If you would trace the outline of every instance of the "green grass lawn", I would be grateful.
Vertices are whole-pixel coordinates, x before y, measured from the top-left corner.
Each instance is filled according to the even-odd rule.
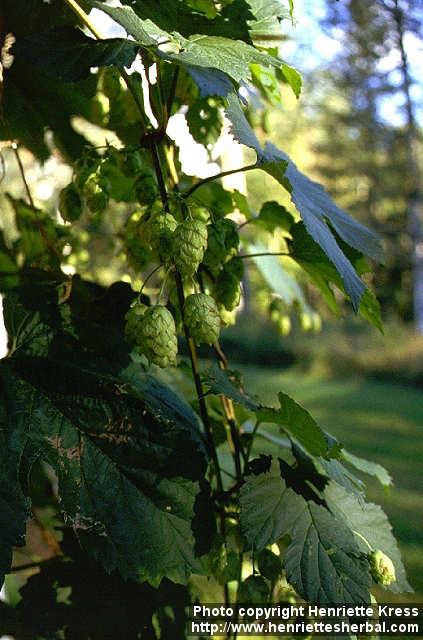
[[[389,517],[402,551],[410,582],[417,593],[411,598],[422,602],[423,590],[423,393],[413,389],[384,383],[371,382],[356,378],[333,381],[302,374],[293,370],[282,372],[255,367],[239,366],[244,376],[245,388],[252,393],[258,394],[262,400],[277,405],[277,391],[284,391],[309,410],[321,426],[339,438],[351,452],[376,461],[385,466],[394,478],[394,488],[387,493],[373,480],[366,477],[369,499],[382,505]]]

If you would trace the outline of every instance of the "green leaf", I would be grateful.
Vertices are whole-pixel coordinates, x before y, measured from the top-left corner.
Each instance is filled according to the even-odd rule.
[[[242,530],[250,546],[258,551],[262,550],[268,545],[275,543],[289,531],[293,524],[298,511],[302,508],[303,499],[290,488],[285,483],[281,476],[278,460],[273,457],[269,471],[248,477],[240,492],[240,503],[241,509],[240,520]]]
[[[323,458],[315,458],[314,463],[317,470],[328,478],[330,478],[348,491],[354,493],[359,496],[364,496],[364,486],[363,482],[348,470],[339,460],[335,459],[327,460]]]
[[[263,42],[263,46],[268,46],[268,37],[271,36],[281,37],[281,29],[280,22],[289,17],[289,13],[281,0],[247,0],[254,18],[248,20],[249,30],[252,39],[259,43]]]
[[[271,291],[279,295],[286,304],[290,306],[295,303],[299,304],[300,308],[306,312],[312,312],[306,301],[302,290],[297,281],[281,264],[277,256],[267,255],[262,256],[255,256],[253,260],[265,280]],[[249,245],[249,251],[254,254],[257,253],[267,253],[269,248],[256,242],[256,244]]]
[[[393,486],[393,479],[387,470],[380,464],[359,457],[342,448],[341,456],[343,460],[357,469],[362,472],[375,477],[385,489]]]
[[[110,292],[94,286],[93,303],[89,300],[90,287],[76,281],[67,303],[57,304],[58,291],[47,287],[41,299],[40,289],[19,291],[5,298],[5,316],[9,339],[14,346],[13,355],[0,363],[0,373],[3,396],[1,406],[14,437],[51,465],[58,477],[61,505],[67,523],[73,527],[83,546],[101,562],[107,571],[118,569],[125,578],[147,580],[156,586],[165,575],[176,582],[185,582],[192,572],[200,572],[204,569],[196,550],[202,543],[195,537],[200,530],[197,513],[206,512],[204,505],[208,499],[202,485],[207,465],[206,445],[197,416],[188,405],[165,385],[135,365],[127,366],[120,374],[117,370],[124,359],[125,348],[115,348],[119,337],[123,342],[123,317],[128,305],[125,291],[115,289],[112,303]],[[108,344],[100,342],[98,322]],[[111,351],[109,364],[103,352],[107,349]]]
[[[155,49],[160,38],[174,42],[175,40],[167,30],[163,29],[156,24],[150,18],[144,19],[131,7],[126,6],[120,7],[112,7],[100,2],[88,0],[90,5],[102,11],[108,15],[125,29],[127,33],[131,36],[141,45]]]
[[[203,376],[203,383],[207,388],[209,394],[216,395],[222,395],[233,400],[235,403],[240,405],[251,411],[257,411],[260,406],[257,402],[234,384],[234,375],[229,371],[222,371],[218,366],[213,366],[206,371]]]
[[[238,603],[245,604],[253,603],[256,605],[264,604],[268,603],[270,594],[269,589],[269,585],[263,577],[258,575],[251,575],[239,584]]]
[[[64,237],[66,232],[61,233],[64,228],[57,225],[49,215],[43,211],[29,205],[23,200],[19,200],[7,195],[8,200],[14,209],[16,226],[20,234],[17,244],[17,249],[21,253],[25,266],[50,267],[59,267],[59,263],[58,256],[56,252],[60,252],[60,234],[64,245]]]
[[[320,247],[307,232],[303,222],[298,222],[289,229],[293,240],[288,241],[290,254],[295,261],[303,268],[320,290],[326,303],[335,314],[339,315],[339,308],[331,284],[335,284],[341,291],[345,291],[344,284],[335,267]],[[366,289],[361,299],[358,312],[372,324],[381,331],[383,330],[379,304],[371,290]],[[362,255],[346,246],[344,250],[357,272],[361,271]]]
[[[278,395],[280,409],[267,408],[263,407],[257,412],[257,417],[260,422],[272,423],[280,426],[288,435],[296,440],[308,451],[313,455],[322,456],[326,456],[328,452],[327,443],[324,433],[317,424],[310,414],[292,399],[281,391]]]
[[[207,18],[215,18],[218,14],[213,0],[187,0],[187,4],[195,10],[205,14]]]
[[[278,107],[282,106],[282,100],[280,88],[280,82],[277,77],[274,69],[265,68],[256,64],[251,65],[252,81],[254,85],[258,88],[262,96],[270,105]]]
[[[29,516],[29,505],[22,491],[19,481],[19,464],[23,449],[23,444],[19,434],[15,434],[11,428],[5,409],[1,401],[0,406],[0,589],[3,584],[4,575],[9,572],[12,560],[12,547],[24,545],[26,522]],[[3,390],[0,384],[0,401],[3,396]]]
[[[347,257],[337,242],[331,228],[337,233],[342,240],[355,249],[377,260],[383,259],[378,237],[363,225],[351,218],[334,203],[321,185],[311,180],[298,170],[296,166],[285,153],[269,143],[262,148],[243,112],[236,94],[228,95],[226,113],[232,124],[232,133],[239,142],[255,150],[258,157],[257,167],[262,169],[274,177],[289,193],[304,222],[307,231],[335,266],[342,279],[346,292],[350,296],[353,306],[357,310],[366,288]]]
[[[392,528],[386,516],[381,507],[372,503],[366,503],[361,499],[347,492],[342,487],[330,482],[325,491],[325,498],[329,507],[336,518],[342,518],[349,528],[360,535],[356,536],[356,541],[363,553],[368,554],[370,550],[368,546],[359,536],[363,536],[372,549],[380,549],[390,557],[395,567],[396,581],[386,589],[396,593],[409,592],[413,591],[406,578],[405,571],[397,544],[392,532]]]
[[[54,361],[29,359],[15,362],[11,360],[0,369],[9,409],[8,419],[17,434],[25,434],[27,443],[49,463],[58,475],[61,506],[66,522],[72,525],[83,546],[101,562],[107,571],[119,570],[123,577],[148,581],[157,586],[165,575],[176,582],[186,582],[191,572],[201,572],[201,563],[194,555],[195,541],[191,526],[194,518],[196,499],[200,492],[198,482],[188,477],[199,473],[182,469],[187,458],[197,461],[201,451],[201,436],[197,435],[197,445],[188,436],[187,431],[179,430],[173,421],[169,423],[151,416],[128,385],[123,392],[112,391],[113,386],[118,387],[119,380],[106,382],[91,377],[75,367],[62,370]],[[63,376],[55,385],[54,377]],[[92,391],[95,384],[98,388],[97,395]]]
[[[86,36],[78,29],[71,27],[63,27],[30,35],[18,41],[14,48],[14,54],[25,62],[41,67],[45,72],[65,81],[76,82],[89,77],[91,68],[114,65],[121,67],[130,66],[136,57],[139,47],[135,42],[122,38],[113,38],[101,40],[97,40]]]
[[[253,46],[241,40],[236,40],[222,36],[208,35],[201,34],[191,35],[187,38],[177,32],[174,25],[168,33],[160,28],[150,19],[143,19],[130,7],[113,8],[94,1],[93,5],[105,12],[118,22],[141,45],[153,48],[156,54],[164,59],[192,67],[201,67],[207,69],[216,69],[226,74],[237,82],[251,80],[250,64],[259,64],[265,67],[271,67],[280,68],[282,64],[280,60],[258,50]],[[164,38],[172,44],[176,52],[171,51],[170,45],[166,45],[167,48],[159,48],[157,44],[158,38]]]
[[[184,0],[175,0],[171,2],[164,0],[144,0],[135,4],[127,1],[122,4],[131,4],[131,8],[124,6],[127,16],[134,15],[131,20],[143,21],[146,25],[145,29],[166,32],[175,32],[187,36],[198,33],[213,33],[218,32],[229,37],[236,37],[249,40],[248,28],[244,18],[245,10],[238,16],[238,22],[228,19],[228,7],[219,15],[210,20],[204,15],[191,9]],[[108,6],[101,2],[96,2],[92,0],[87,0],[89,5],[102,10],[110,15],[120,24],[126,28],[121,21],[125,19],[123,11]],[[235,0],[235,4],[239,4],[239,0]]]
[[[187,201],[189,205],[192,204],[196,204],[204,206],[211,212],[214,217],[219,218],[224,217],[233,211],[234,207],[232,192],[225,190],[223,186],[217,182],[209,182],[196,190]]]
[[[353,535],[342,520],[337,519],[322,505],[307,501],[292,490],[281,477],[278,461],[274,458],[269,471],[255,476],[250,476],[242,487],[240,495],[241,513],[241,526],[247,540],[252,547],[259,550],[289,534],[291,541],[284,555],[284,567],[287,575],[287,579],[300,595],[310,602],[327,603],[367,603],[370,599],[369,588],[371,583],[367,564],[354,539]]]
[[[300,75],[297,70],[290,66],[285,63],[282,63],[282,73],[286,81],[289,85],[297,98],[299,98],[301,93],[302,85],[302,79]]]
[[[6,245],[2,231],[0,231],[0,291],[7,291],[16,287],[19,283],[19,278],[18,267],[12,253]]]
[[[275,201],[267,201],[262,206],[259,215],[254,219],[254,223],[259,225],[266,229],[268,232],[273,233],[275,229],[279,228],[285,231],[289,231],[294,222],[294,219],[291,213],[282,205]]]
[[[168,58],[177,62],[194,66],[217,69],[231,77],[235,82],[247,81],[252,78],[249,64],[255,63],[267,67],[281,67],[281,61],[257,50],[252,46],[240,40],[233,40],[219,36],[198,35],[179,41],[182,49],[178,54],[168,54]]]
[[[0,120],[0,138],[4,140],[17,140],[31,151],[39,159],[45,161],[50,155],[50,150],[45,140],[45,133],[47,129],[53,132],[55,144],[66,158],[79,158],[87,144],[86,139],[76,133],[71,124],[71,118],[76,115],[84,117],[89,120],[91,107],[89,102],[96,92],[96,81],[94,76],[76,86],[68,84],[52,78],[33,66],[16,61],[7,72],[7,80],[3,97],[3,116]]]
[[[233,91],[234,87],[233,83],[227,75],[215,69],[202,68],[189,65],[185,65],[185,68],[194,81],[197,85],[200,91],[200,96],[203,98],[211,96],[226,97],[229,93]]]
[[[382,255],[379,241],[375,235],[360,223],[351,218],[334,203],[321,185],[311,180],[300,172],[288,156],[268,142],[264,150],[274,154],[276,165],[278,156],[282,162],[288,163],[284,176],[288,183],[292,201],[301,215],[308,232],[321,247],[330,260],[335,266],[343,281],[346,292],[350,295],[354,308],[358,309],[365,287],[350,262],[341,249],[335,239],[328,224],[329,223],[340,237],[350,246],[363,253],[377,260],[382,260]]]
[[[225,111],[228,118],[231,124],[231,131],[235,139],[239,142],[255,150],[259,161],[266,161],[262,147],[246,117],[240,103],[238,96],[234,91],[227,96],[227,103]],[[268,160],[272,160],[272,158],[267,158]]]
[[[189,107],[186,113],[186,119],[190,133],[197,142],[204,145],[213,144],[217,141],[222,129],[222,120],[220,114],[220,105],[215,101],[203,98],[196,101]]]

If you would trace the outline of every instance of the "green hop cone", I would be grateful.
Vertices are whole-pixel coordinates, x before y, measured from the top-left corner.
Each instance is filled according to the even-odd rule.
[[[220,331],[220,317],[218,309],[214,300],[211,296],[201,293],[197,293],[187,296],[184,307],[184,319],[187,326],[194,341],[198,344],[204,343],[212,345],[218,339]]]
[[[388,586],[395,582],[396,578],[395,568],[390,558],[380,550],[376,550],[369,553],[370,570],[375,582],[384,586]]]
[[[109,119],[109,99],[105,95],[101,93],[97,93],[91,100],[90,107],[90,120],[95,124],[101,127],[107,126]]]
[[[122,167],[122,171],[126,177],[134,177],[139,176],[142,172],[144,168],[144,162],[142,154],[136,150],[125,152],[123,158]]]
[[[172,252],[175,265],[182,277],[187,278],[192,277],[197,270],[203,258],[207,243],[207,227],[205,223],[199,220],[194,220],[188,219],[178,225],[173,235]]]
[[[243,279],[244,273],[244,268],[243,259],[236,257],[232,257],[225,265],[225,271],[230,272],[240,281]]]
[[[135,191],[138,202],[142,205],[150,205],[154,203],[156,199],[158,194],[157,185],[154,176],[150,173],[146,173],[140,175],[137,180],[135,186]]]
[[[147,306],[141,303],[137,303],[129,309],[125,316],[125,338],[128,343],[132,345],[137,345],[139,342],[139,338],[141,331],[142,319],[144,315],[148,308]]]
[[[224,306],[229,311],[231,311],[239,305],[241,294],[240,283],[234,274],[223,269],[218,276],[215,283],[215,294],[216,302]]]
[[[59,210],[62,217],[65,221],[72,222],[77,220],[81,216],[83,208],[82,199],[78,190],[74,184],[70,182],[61,192],[59,198]]]
[[[137,345],[140,352],[146,356],[149,361],[163,368],[176,364],[177,347],[178,349],[175,323],[172,315],[166,307],[160,305],[156,305],[148,308],[141,318],[137,340]]]
[[[83,192],[86,203],[89,209],[93,213],[99,213],[105,210],[109,201],[109,196],[101,184],[97,174],[92,174],[87,180],[84,186]]]
[[[119,72],[117,68],[112,67],[110,68],[103,69],[101,80],[101,89],[105,96],[111,100],[116,100],[121,92],[123,91],[123,87],[121,77]]]
[[[232,220],[223,218],[208,226],[207,228],[208,234],[207,249],[204,255],[203,263],[215,274],[220,267],[238,253],[239,237],[236,225]]]
[[[178,224],[174,217],[170,214],[162,210],[161,212],[153,214],[147,223],[147,232],[152,249],[158,252],[160,259],[165,262],[171,259],[172,255],[172,244],[173,234]]]
[[[236,312],[235,310],[229,311],[222,305],[221,305],[217,308],[219,308],[219,312],[221,324],[223,326],[231,326],[235,325],[236,321]]]

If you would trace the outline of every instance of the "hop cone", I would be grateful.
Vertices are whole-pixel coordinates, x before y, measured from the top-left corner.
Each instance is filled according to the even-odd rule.
[[[72,182],[61,191],[59,198],[59,210],[62,217],[65,221],[73,222],[81,216],[83,207],[82,206],[82,200],[79,191]]]
[[[236,307],[237,307],[240,301],[241,292],[239,282],[235,275],[229,271],[223,270],[218,277],[215,284],[215,296],[217,303],[223,305],[228,311],[232,311]]]
[[[208,235],[207,249],[204,255],[203,263],[213,272],[216,272],[220,267],[237,254],[239,242],[239,237],[236,225],[232,220],[223,218],[217,221],[207,227]]]
[[[205,223],[199,220],[186,220],[178,225],[173,236],[173,257],[175,265],[183,278],[192,277],[197,270],[202,260],[207,244],[207,227]]]
[[[105,210],[109,201],[109,196],[100,183],[97,174],[92,174],[87,180],[84,186],[84,196],[89,210],[93,213],[99,213]]]
[[[172,315],[165,306],[156,305],[147,309],[141,319],[139,335],[137,338],[137,344],[139,351],[145,355],[149,361],[163,368],[175,364],[177,352],[177,341],[175,323]]]
[[[203,343],[212,344],[218,339],[220,330],[220,317],[218,309],[213,298],[203,293],[197,293],[187,296],[184,307],[184,318],[192,337],[197,344]]]
[[[156,200],[158,192],[156,182],[153,175],[149,173],[141,175],[137,180],[135,184],[135,191],[138,202],[142,205],[148,205],[152,204]]]
[[[149,220],[147,224],[149,238],[152,249],[158,252],[161,259],[166,261],[172,257],[172,240],[173,234],[177,226],[177,220],[170,214],[163,211],[153,215]]]
[[[384,586],[388,586],[394,582],[395,582],[396,578],[395,568],[390,558],[380,550],[374,550],[369,555],[370,567],[373,578],[378,583]]]
[[[126,314],[125,319],[125,337],[128,342],[134,345],[138,345],[142,322],[143,317],[145,313],[148,308],[145,304],[138,303],[130,308]]]

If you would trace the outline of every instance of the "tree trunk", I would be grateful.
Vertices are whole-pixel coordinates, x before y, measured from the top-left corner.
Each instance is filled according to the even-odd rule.
[[[408,163],[410,188],[408,199],[408,223],[413,245],[412,255],[413,269],[413,293],[414,321],[417,331],[423,335],[423,197],[417,151],[418,136],[410,90],[411,82],[408,60],[404,43],[404,11],[399,7],[398,0],[395,0],[395,6],[393,13],[396,27],[399,51],[401,55],[402,89],[405,101],[406,117],[406,150]]]

